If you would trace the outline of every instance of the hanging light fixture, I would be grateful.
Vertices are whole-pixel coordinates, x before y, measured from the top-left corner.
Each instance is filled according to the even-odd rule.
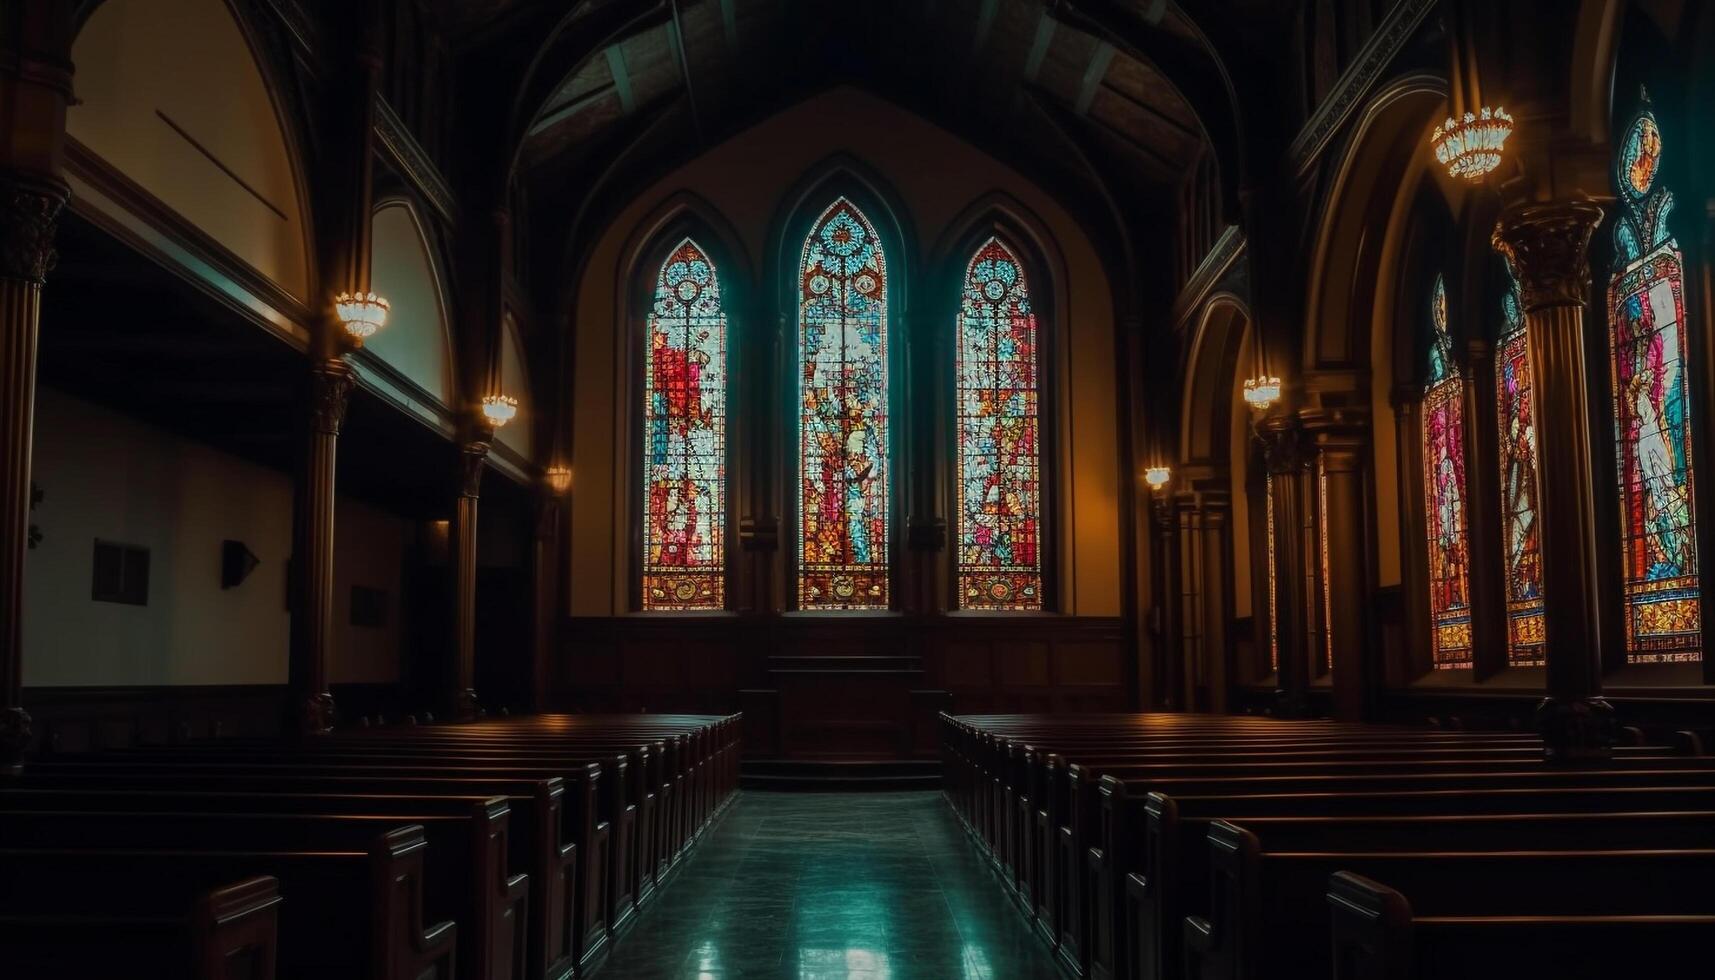
[[[1279,377],[1260,375],[1243,382],[1243,399],[1256,412],[1266,412],[1280,397],[1281,383]]]
[[[1504,146],[1514,129],[1514,118],[1503,109],[1484,106],[1476,113],[1467,110],[1460,118],[1449,117],[1434,129],[1431,140],[1437,160],[1446,167],[1451,176],[1474,181],[1482,178],[1497,168],[1501,162]]]
[[[390,309],[390,304],[386,299],[372,292],[340,293],[335,299],[336,315],[352,340],[359,345],[378,331],[385,325]]]
[[[572,483],[572,472],[570,468],[562,464],[555,464],[548,467],[545,472],[546,482],[555,495],[565,495],[569,490]]]
[[[482,404],[482,413],[489,423],[497,429],[503,426],[516,417],[518,410],[518,402],[516,398],[502,394],[492,394],[484,397]]]
[[[1153,491],[1159,492],[1171,480],[1171,471],[1169,467],[1158,465],[1149,467],[1145,470],[1144,479]]]

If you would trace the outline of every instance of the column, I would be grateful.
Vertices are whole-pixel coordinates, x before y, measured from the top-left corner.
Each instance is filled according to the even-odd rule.
[[[1585,200],[1511,206],[1501,215],[1491,241],[1512,262],[1521,286],[1538,419],[1554,420],[1536,430],[1541,493],[1538,514],[1546,595],[1552,597],[1545,610],[1547,696],[1536,711],[1548,759],[1560,761],[1608,757],[1616,736],[1615,712],[1602,696],[1600,602],[1597,580],[1593,468],[1582,316],[1592,286],[1587,257],[1589,241],[1603,214],[1600,207]]]
[[[1204,559],[1202,514],[1197,494],[1191,490],[1176,495],[1173,503],[1177,536],[1175,554],[1177,569],[1173,579],[1177,643],[1170,661],[1169,690],[1181,710],[1193,711],[1197,708],[1195,693],[1200,673],[1198,667],[1204,655],[1204,635],[1205,619],[1203,601]]]
[[[1182,655],[1179,631],[1180,599],[1177,519],[1171,498],[1162,491],[1151,494],[1150,523],[1155,536],[1154,559],[1154,619],[1152,631],[1158,638],[1154,656],[1149,663],[1149,690],[1153,702],[1139,706],[1144,710],[1152,709],[1177,710],[1180,706],[1179,667]]]
[[[1367,413],[1346,409],[1300,413],[1313,448],[1314,502],[1319,553],[1312,558],[1318,569],[1324,655],[1330,671],[1335,718],[1346,721],[1361,721],[1366,715],[1368,693],[1373,687],[1365,654],[1374,649],[1368,614],[1369,587],[1365,471],[1369,434]]]
[[[1181,496],[1180,530],[1182,617],[1183,702],[1188,710],[1224,713],[1228,703],[1229,655],[1228,625],[1232,620],[1229,529],[1230,497],[1226,491],[1201,490]]]
[[[533,542],[533,609],[531,697],[531,709],[539,713],[548,711],[553,680],[560,608],[559,597],[559,566],[562,499],[551,487],[545,486],[538,491],[536,521]]]
[[[1257,431],[1264,448],[1264,460],[1270,479],[1270,501],[1274,510],[1273,558],[1271,572],[1274,582],[1273,624],[1278,652],[1277,684],[1275,712],[1282,717],[1302,717],[1308,713],[1309,650],[1307,645],[1313,622],[1309,607],[1312,586],[1306,575],[1307,557],[1305,552],[1306,464],[1302,432],[1295,417],[1274,414],[1258,422]]]
[[[70,38],[69,4],[24,0],[9,21],[7,34],[0,38],[0,105],[4,105],[6,124],[0,135],[0,776],[19,774],[32,735],[31,720],[22,703],[22,654],[23,576],[29,536],[33,418],[41,289],[54,263],[53,241],[58,217],[70,194],[59,174],[66,106],[71,96],[72,67],[66,56]]]
[[[331,732],[337,720],[336,706],[330,690],[328,674],[333,618],[337,441],[354,381],[349,367],[343,359],[334,357],[315,363],[310,376],[307,446],[297,492],[295,565],[299,600],[293,629],[291,667],[296,727],[300,734],[317,735]]]
[[[1463,374],[1466,466],[1468,577],[1472,622],[1472,648],[1475,679],[1480,681],[1505,668],[1507,660],[1507,602],[1499,472],[1499,429],[1494,345],[1485,339],[1468,340]]]
[[[454,648],[448,701],[456,720],[467,720],[480,717],[483,711],[475,689],[475,602],[477,559],[477,523],[480,486],[492,438],[492,430],[479,426],[460,447],[457,495],[451,538],[454,614]]]

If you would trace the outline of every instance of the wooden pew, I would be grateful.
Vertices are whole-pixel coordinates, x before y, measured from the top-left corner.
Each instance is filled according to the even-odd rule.
[[[80,894],[74,908],[41,901],[34,889],[12,889],[0,901],[0,948],[9,974],[43,980],[79,980],[100,975],[123,976],[145,980],[175,980],[188,975],[196,980],[274,980],[277,965],[279,892],[276,878],[258,876],[205,890],[188,869],[177,869],[152,880],[140,903],[125,893],[118,878]]]
[[[1326,897],[1329,908],[1333,980],[1430,980],[1454,976],[1464,980],[1515,980],[1520,977],[1545,976],[1578,980],[1628,976],[1671,976],[1706,958],[1715,938],[1715,915],[1482,915],[1460,914],[1417,916],[1404,894],[1351,872],[1337,872],[1329,881]]]
[[[456,928],[452,921],[425,924],[422,907],[426,842],[422,827],[413,825],[389,829],[358,850],[310,849],[283,850],[100,846],[104,841],[51,841],[24,845],[8,834],[8,847],[0,850],[0,908],[6,916],[56,910],[72,916],[92,907],[108,915],[157,913],[155,885],[174,879],[206,881],[269,870],[278,880],[283,901],[270,908],[279,919],[278,973],[285,977],[451,980],[455,976]],[[139,963],[132,968],[142,972],[153,965]]]

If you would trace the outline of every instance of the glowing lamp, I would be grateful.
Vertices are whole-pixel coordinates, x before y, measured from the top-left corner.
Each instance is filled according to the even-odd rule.
[[[1499,166],[1505,142],[1513,131],[1513,118],[1502,108],[1483,107],[1478,113],[1464,112],[1462,119],[1448,118],[1434,129],[1431,140],[1437,160],[1446,167],[1450,175],[1469,180],[1479,180]]]
[[[500,428],[517,416],[518,410],[518,402],[516,398],[501,394],[494,394],[484,397],[482,404],[482,413],[489,423],[496,428]]]
[[[390,309],[389,301],[372,292],[361,293],[341,293],[335,299],[335,310],[338,318],[350,337],[359,344],[373,335],[385,325]]]
[[[546,483],[556,495],[563,495],[569,491],[572,483],[572,473],[569,467],[559,464],[549,466],[545,472]]]
[[[1280,378],[1270,376],[1260,376],[1245,381],[1243,388],[1243,399],[1256,412],[1264,412],[1280,398]]]
[[[1144,475],[1145,481],[1153,491],[1159,491],[1169,482],[1171,475],[1170,469],[1165,466],[1152,466],[1147,468]]]

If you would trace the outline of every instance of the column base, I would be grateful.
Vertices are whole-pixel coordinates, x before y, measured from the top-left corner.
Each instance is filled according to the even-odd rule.
[[[308,696],[299,706],[297,721],[298,733],[307,736],[319,736],[331,734],[337,721],[337,710],[332,694],[325,692]]]
[[[460,691],[457,696],[454,717],[458,720],[475,720],[485,717],[486,713],[479,700],[476,692],[471,688],[467,688]]]
[[[32,721],[28,713],[19,705],[0,709],[0,776],[16,776],[22,773],[25,754],[32,740]]]
[[[1610,759],[1618,736],[1616,714],[1611,704],[1601,697],[1562,699],[1548,697],[1538,705],[1535,714],[1538,729],[1544,739],[1544,759],[1551,762],[1570,762]]]

